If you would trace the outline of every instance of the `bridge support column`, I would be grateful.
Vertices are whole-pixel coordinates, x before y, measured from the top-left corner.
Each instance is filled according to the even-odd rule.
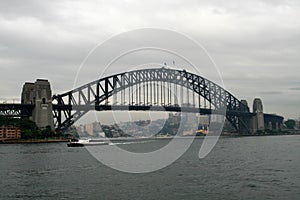
[[[52,94],[50,84],[47,80],[37,79],[35,83],[25,83],[23,87],[22,95],[21,96],[21,100],[22,104],[34,104],[35,106],[36,107],[33,109],[32,116],[29,118],[34,121],[39,128],[44,129],[50,126],[51,130],[54,130],[54,122],[52,110]]]
[[[261,99],[257,98],[255,98],[253,104],[253,112],[257,114],[252,118],[252,133],[254,134],[258,132],[259,131],[264,131],[265,129],[264,119],[263,106]]]

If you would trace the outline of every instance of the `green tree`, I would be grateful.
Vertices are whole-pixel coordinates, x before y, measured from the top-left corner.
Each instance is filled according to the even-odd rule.
[[[296,123],[295,120],[289,119],[288,120],[284,122],[287,128],[290,129],[294,129]]]

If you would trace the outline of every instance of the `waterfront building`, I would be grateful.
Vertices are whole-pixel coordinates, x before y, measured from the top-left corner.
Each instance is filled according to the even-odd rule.
[[[15,139],[20,139],[21,137],[21,130],[19,128],[11,126],[1,126],[0,129],[0,141]]]
[[[90,136],[98,136],[98,135],[101,131],[102,133],[101,124],[100,122],[92,122],[94,123],[86,124],[85,124],[84,128],[86,133]]]
[[[89,124],[85,124],[85,130],[89,136],[93,136],[94,134],[93,127],[93,123]]]

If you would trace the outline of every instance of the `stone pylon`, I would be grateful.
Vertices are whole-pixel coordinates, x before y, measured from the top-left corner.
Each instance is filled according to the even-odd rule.
[[[249,134],[249,132],[251,128],[250,129],[251,125],[250,127],[250,121],[249,117],[243,117],[241,116],[237,119],[239,119],[239,133],[242,134]],[[247,107],[248,107],[248,102],[245,100],[241,100],[241,104],[242,104]]]
[[[261,99],[257,98],[255,98],[253,102],[253,112],[255,113],[255,117],[254,115],[252,121],[253,123],[252,128],[252,132],[255,133],[258,131],[264,131],[265,129],[264,119],[263,106]]]
[[[50,84],[48,80],[38,79],[37,79],[35,83],[30,83],[26,82],[23,86],[23,88],[21,98],[21,103],[24,104],[33,104],[36,106],[33,110],[32,115],[30,119],[35,122],[38,127],[42,129],[49,127],[53,130],[54,130],[54,121],[52,111],[53,111],[52,106],[52,94]]]

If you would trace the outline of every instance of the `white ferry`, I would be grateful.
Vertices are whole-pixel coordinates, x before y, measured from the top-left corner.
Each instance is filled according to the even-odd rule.
[[[109,143],[108,141],[98,140],[86,139],[82,139],[76,140],[78,139],[73,139],[66,145],[69,147],[82,147],[86,146],[101,145],[108,145]]]

